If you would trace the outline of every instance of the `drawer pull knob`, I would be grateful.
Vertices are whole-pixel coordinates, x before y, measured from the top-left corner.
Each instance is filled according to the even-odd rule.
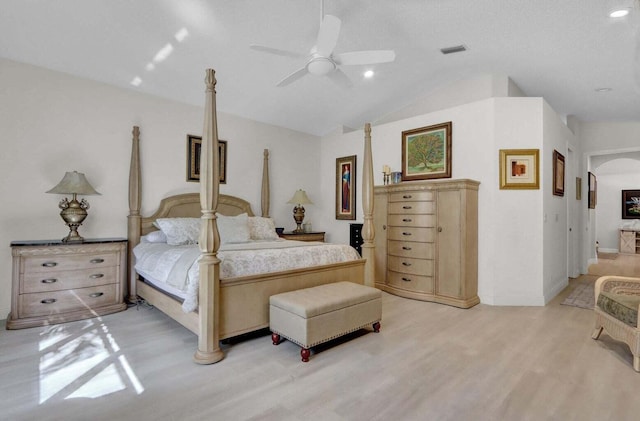
[[[411,279],[404,277],[402,277],[402,280],[406,282],[410,282],[411,280]]]
[[[409,199],[412,198],[412,195],[403,195],[404,200],[405,199]]]
[[[46,284],[52,284],[58,281],[57,280],[56,278],[48,278],[50,279],[45,279],[41,280],[41,283]]]
[[[40,266],[47,267],[53,267],[57,266],[57,262],[45,262]]]
[[[104,259],[100,258],[96,258],[91,260],[90,259],[90,263],[96,264],[99,263],[103,263],[104,261]]]
[[[403,209],[412,209],[412,206],[403,206]]]
[[[45,299],[41,300],[41,303],[44,304],[52,304],[56,302],[57,300],[53,298],[49,298],[51,299]]]
[[[105,294],[102,292],[97,292],[89,294],[89,297],[93,298],[97,298]]]
[[[408,236],[413,235],[409,232],[403,232],[402,234],[406,236]]]
[[[407,267],[412,265],[411,264],[411,263],[406,262],[402,262],[402,265],[407,266]]]
[[[412,219],[410,218],[406,218],[401,221],[405,222],[412,222]]]
[[[438,232],[442,232],[443,228],[442,230],[442,227],[438,227]]]
[[[96,279],[104,277],[104,274],[99,273],[97,274],[93,274],[89,276],[92,279]]]
[[[412,250],[412,247],[403,246],[402,249],[405,250]]]

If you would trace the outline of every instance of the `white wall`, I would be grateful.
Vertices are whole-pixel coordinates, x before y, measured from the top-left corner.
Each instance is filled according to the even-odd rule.
[[[622,219],[621,200],[621,190],[640,190],[640,161],[629,159],[616,159],[606,162],[593,170],[597,177],[598,193],[598,199],[596,213],[596,239],[599,243],[599,250],[605,252],[619,252],[619,229],[625,224],[629,224],[633,220]]]
[[[640,148],[640,122],[586,122],[576,121],[573,125],[582,145],[583,151],[583,177],[587,178],[587,171],[593,172],[596,167],[607,160],[623,158],[627,155],[631,157],[636,157]],[[584,204],[584,229],[583,254],[585,262],[583,273],[588,272],[588,263],[596,262],[595,244],[597,240],[597,216],[601,207],[601,202],[599,198],[596,209],[588,209]]]
[[[566,251],[566,236],[558,242],[545,240],[543,224],[543,195],[551,195],[551,184],[545,182],[544,172],[551,159],[544,159],[543,138],[546,133],[550,144],[556,141],[557,131],[561,132],[563,140],[570,130],[562,131],[557,115],[548,132],[543,131],[543,112],[547,106],[541,98],[491,98],[372,127],[373,164],[375,185],[382,184],[382,165],[388,165],[397,172],[401,169],[401,131],[448,121],[453,121],[452,161],[452,178],[468,178],[480,181],[479,196],[479,295],[483,303],[502,305],[544,305],[546,301],[544,283],[544,246],[550,247],[549,254]],[[332,241],[348,241],[348,221],[334,220],[335,188],[335,158],[355,154],[358,158],[358,189],[361,185],[363,130],[347,133],[332,133],[322,139],[320,179],[325,180],[322,190],[321,226],[328,231]],[[499,149],[534,148],[541,149],[541,190],[499,190]],[[563,269],[552,268],[551,279],[556,280],[558,271],[566,274],[566,260]],[[358,197],[357,220],[362,222],[362,205]]]
[[[150,214],[164,195],[198,191],[198,184],[186,182],[186,134],[202,134],[204,108],[186,105],[7,60],[0,59],[0,146],[0,195],[4,201],[0,209],[0,317],[4,319],[10,308],[11,280],[11,254],[9,245],[12,240],[58,239],[69,233],[59,215],[58,203],[62,196],[43,193],[55,185],[67,171],[76,170],[85,173],[89,182],[103,195],[86,197],[90,203],[89,215],[79,232],[86,237],[126,237],[128,206],[128,181],[132,125],[141,127],[142,214]],[[271,213],[277,225],[293,229],[292,206],[286,203],[297,188],[305,188],[311,197],[320,197],[319,162],[319,139],[313,136],[236,117],[220,112],[218,126],[220,137],[228,141],[228,162],[227,185],[221,185],[221,192],[237,195],[250,201],[255,212],[260,214],[260,182],[264,147],[271,151]],[[316,209],[309,207],[307,217],[315,219]]]
[[[550,300],[568,285],[568,252],[569,218],[573,225],[580,226],[580,214],[579,209],[572,206],[575,201],[575,176],[576,170],[574,157],[577,152],[578,144],[575,136],[560,119],[553,109],[545,103],[543,109],[543,156],[541,168],[543,172],[542,180],[543,186],[543,219],[544,231],[543,254],[544,258],[543,267],[544,290],[545,302]],[[553,157],[554,149],[563,155],[565,166],[564,196],[553,195]],[[578,227],[576,233],[582,232]],[[573,152],[569,154],[570,146]]]

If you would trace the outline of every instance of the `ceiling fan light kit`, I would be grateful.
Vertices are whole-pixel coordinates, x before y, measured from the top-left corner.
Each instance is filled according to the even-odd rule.
[[[305,66],[293,72],[278,82],[276,86],[280,87],[285,86],[299,79],[308,74],[319,76],[327,76],[334,82],[342,86],[347,87],[351,85],[349,78],[339,67],[345,65],[367,65],[391,62],[395,60],[395,52],[391,50],[376,50],[348,52],[339,54],[333,54],[340,34],[341,20],[333,15],[322,15],[315,47],[306,55],[261,45],[252,44],[250,48],[257,51],[293,58],[306,57],[307,61]],[[321,13],[323,13],[323,7],[321,3]]]

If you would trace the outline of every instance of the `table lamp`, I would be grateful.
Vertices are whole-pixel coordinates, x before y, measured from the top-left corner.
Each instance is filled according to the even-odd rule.
[[[293,210],[293,216],[296,223],[298,227],[292,232],[297,233],[303,233],[302,225],[303,219],[304,221],[305,210],[303,206],[305,204],[314,204],[307,196],[305,190],[300,189],[295,192],[293,196],[287,203],[296,205]]]
[[[90,207],[88,202],[83,198],[79,203],[77,199],[77,194],[88,195],[100,195],[89,183],[86,179],[84,173],[72,172],[66,172],[62,180],[53,188],[45,193],[64,194],[72,194],[73,196],[71,201],[65,198],[59,202],[59,207],[63,210],[59,213],[65,223],[70,228],[70,232],[66,237],[61,240],[64,242],[81,242],[85,239],[78,234],[77,230],[87,216],[87,210]]]

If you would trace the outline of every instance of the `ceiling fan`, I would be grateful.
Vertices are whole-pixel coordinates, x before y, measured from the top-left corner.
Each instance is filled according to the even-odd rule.
[[[316,42],[308,54],[303,54],[256,44],[251,44],[250,48],[254,50],[287,57],[306,59],[306,65],[290,74],[278,82],[276,86],[280,87],[288,85],[309,73],[318,76],[327,76],[339,85],[346,87],[350,86],[351,82],[339,66],[346,65],[364,65],[391,62],[395,60],[395,52],[391,50],[376,50],[358,51],[335,54],[333,52],[339,38],[341,22],[337,17],[330,15],[324,15],[323,3],[321,0],[321,22]]]

